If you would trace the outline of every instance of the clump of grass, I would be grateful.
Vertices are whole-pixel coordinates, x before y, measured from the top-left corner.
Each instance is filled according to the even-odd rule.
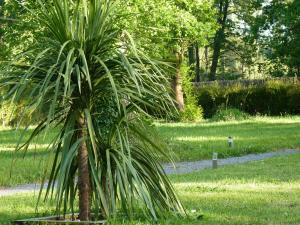
[[[214,122],[223,121],[238,121],[245,120],[250,118],[250,116],[249,114],[242,111],[238,109],[234,108],[219,108],[216,113],[211,119],[211,121],[216,121]]]

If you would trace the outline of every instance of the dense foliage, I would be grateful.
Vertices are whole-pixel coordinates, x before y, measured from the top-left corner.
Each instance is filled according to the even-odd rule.
[[[251,0],[247,1],[239,0],[198,0],[194,1],[188,0],[148,0],[130,0],[119,4],[118,9],[124,20],[116,25],[129,31],[133,36],[139,46],[150,55],[154,55],[163,59],[174,62],[174,67],[178,66],[176,59],[176,54],[183,54],[184,58],[188,58],[196,73],[195,80],[219,79],[254,78],[274,76],[293,76],[299,74],[299,58],[297,53],[299,44],[299,1],[295,0]],[[39,26],[33,27],[32,16],[26,12],[23,7],[37,7],[37,1],[25,0],[19,6],[18,1],[2,0],[0,4],[0,43],[1,47],[0,60],[10,58],[32,43],[36,34],[43,27]],[[172,74],[177,73],[173,70]]]
[[[217,112],[220,107],[226,108],[231,107],[239,109],[253,115],[261,114],[262,115],[273,115],[296,114],[300,114],[300,106],[299,102],[300,96],[300,84],[289,84],[279,81],[271,81],[259,86],[254,85],[250,86],[236,85],[226,87],[217,85],[211,85],[199,88],[197,94],[198,104],[203,107],[205,117],[212,117]]]
[[[259,25],[260,23],[261,34],[259,39],[265,49],[265,54],[271,63],[269,65],[271,74],[275,76],[300,76],[300,59],[299,55],[300,51],[300,2],[297,0],[274,0],[265,4],[261,15],[257,19]]]
[[[194,73],[185,63],[181,68],[180,74],[181,72],[182,76],[182,83],[184,95],[185,102],[185,106],[184,110],[180,112],[180,120],[186,122],[198,122],[202,120],[203,118],[203,110],[201,106],[197,104],[197,100],[194,87],[192,83],[193,75],[194,77]]]
[[[114,25],[115,26],[128,31],[136,41],[136,46],[144,52],[161,60],[169,62],[169,66],[164,66],[167,77],[178,78],[177,86],[181,90],[181,74],[177,73],[179,72],[186,56],[188,46],[195,43],[199,46],[203,47],[209,43],[209,39],[212,38],[217,28],[217,23],[215,19],[215,11],[211,0],[199,0],[195,1],[187,0],[168,1],[156,0],[149,1],[139,0],[131,0],[125,2],[117,1],[115,6],[119,16],[122,20],[116,21]],[[1,32],[0,43],[5,51],[0,58],[0,66],[6,63],[5,61],[13,58],[19,53],[25,50],[38,40],[36,36],[45,28],[43,24],[32,23],[34,17],[22,7],[38,8],[36,1],[27,0],[23,1],[21,5],[9,0],[3,0],[0,5],[0,10],[3,16],[4,25],[0,26]],[[182,98],[182,107],[184,107],[183,93],[180,92],[178,98]],[[16,41],[13,37],[18,37]]]

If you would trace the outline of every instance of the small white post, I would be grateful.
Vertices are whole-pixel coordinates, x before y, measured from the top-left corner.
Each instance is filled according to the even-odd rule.
[[[234,146],[234,142],[233,137],[229,136],[228,139],[228,144],[229,148],[235,147]]]
[[[213,154],[212,163],[212,168],[215,169],[218,167],[218,153],[214,152]]]

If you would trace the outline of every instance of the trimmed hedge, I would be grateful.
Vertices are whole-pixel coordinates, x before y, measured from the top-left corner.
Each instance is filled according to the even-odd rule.
[[[228,108],[236,108],[246,112],[252,115],[260,114],[267,115],[300,114],[300,83],[292,84],[288,84],[281,81],[267,81],[264,85],[256,86],[244,86],[240,84],[236,84],[232,86],[225,87],[217,84],[207,86],[196,89],[197,100],[199,105],[201,105],[204,111],[204,116],[208,118],[212,117],[220,107]]]

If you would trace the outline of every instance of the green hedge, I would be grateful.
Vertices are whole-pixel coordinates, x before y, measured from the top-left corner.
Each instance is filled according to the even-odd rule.
[[[246,112],[252,115],[260,114],[267,115],[300,114],[300,83],[294,84],[287,84],[281,81],[268,81],[264,85],[256,86],[245,86],[238,84],[226,87],[218,85],[218,84],[201,87],[196,89],[198,104],[203,107],[205,117],[208,118],[212,117],[220,107],[225,107],[236,108]]]

